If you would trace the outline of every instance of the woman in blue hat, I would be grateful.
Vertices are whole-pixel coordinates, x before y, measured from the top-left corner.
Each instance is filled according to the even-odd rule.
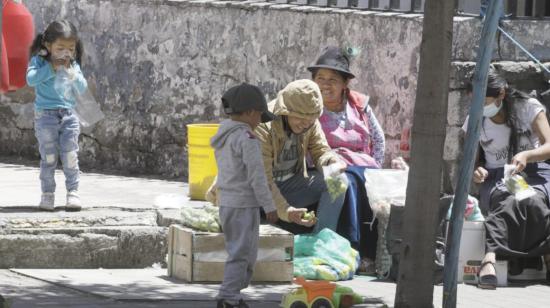
[[[323,113],[319,120],[329,145],[348,165],[346,172],[350,181],[339,223],[338,232],[349,240],[355,248],[359,250],[362,260],[360,270],[366,271],[367,264],[373,264],[376,254],[376,244],[377,236],[376,227],[364,223],[373,221],[373,213],[369,205],[365,187],[364,169],[369,168],[381,168],[384,161],[385,142],[384,133],[369,104],[369,96],[349,89],[349,82],[356,76],[349,70],[350,60],[357,53],[355,49],[330,46],[325,49],[314,65],[308,67],[314,81],[320,88],[323,100],[324,108]]]

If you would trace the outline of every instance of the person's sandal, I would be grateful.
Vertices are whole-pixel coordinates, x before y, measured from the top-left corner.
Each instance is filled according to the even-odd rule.
[[[486,289],[495,290],[497,286],[497,276],[494,274],[488,274],[481,276],[480,276],[479,272],[481,272],[482,268],[489,264],[492,265],[496,272],[495,262],[489,261],[487,261],[482,263],[479,269],[479,271],[477,275],[478,277],[478,284],[477,286],[482,289]]]

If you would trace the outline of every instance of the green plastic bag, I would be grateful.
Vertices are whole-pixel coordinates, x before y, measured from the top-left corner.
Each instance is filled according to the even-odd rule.
[[[314,280],[329,280],[331,281],[344,280],[352,278],[358,266],[358,252],[352,248],[348,240],[342,237],[330,229],[324,229],[317,234],[299,235],[295,236],[294,255],[294,275],[303,277]]]

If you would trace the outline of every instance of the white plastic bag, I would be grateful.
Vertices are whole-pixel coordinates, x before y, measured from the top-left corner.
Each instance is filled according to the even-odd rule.
[[[323,166],[323,174],[327,188],[332,200],[333,201],[344,193],[345,193],[348,187],[348,181],[347,177],[345,173],[341,172],[339,164],[332,164],[327,166]]]
[[[378,234],[379,238],[377,246],[376,259],[375,263],[377,276],[380,278],[385,278],[389,275],[392,262],[391,257],[386,246],[386,231],[389,220],[391,205],[404,206],[405,204],[407,183],[408,179],[408,166],[403,164],[404,169],[366,169],[364,174],[365,176],[365,185],[370,205],[373,212],[373,220],[370,224],[372,229],[374,219],[378,219]]]
[[[389,217],[389,209],[392,204],[399,206],[404,206],[405,202],[408,176],[408,169],[403,170],[391,169],[365,169],[365,185],[370,204],[374,214],[387,214]]]

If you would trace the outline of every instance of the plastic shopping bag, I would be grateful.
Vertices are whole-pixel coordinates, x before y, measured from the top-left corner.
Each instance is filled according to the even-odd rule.
[[[391,204],[400,206],[404,206],[405,202],[408,177],[408,169],[401,170],[389,169],[365,169],[365,185],[370,204],[374,212],[385,212],[385,208],[389,212],[389,208]]]
[[[75,86],[75,75],[74,70],[71,66],[70,68],[61,68],[56,71],[56,76],[54,82],[54,88],[58,94],[67,100],[74,101],[76,102],[75,109],[75,113],[77,114],[81,124],[85,127],[89,127],[94,125],[105,117],[98,103],[88,89],[81,92],[78,91]]]
[[[294,276],[302,276],[308,279],[313,279],[330,280],[334,281],[339,280],[344,280],[352,278],[358,266],[359,253],[351,247],[349,241],[328,228],[326,228],[316,234],[310,234],[298,235],[294,237]]]
[[[332,164],[327,166],[323,166],[323,173],[327,188],[332,200],[333,201],[344,193],[345,193],[348,187],[348,181],[347,177],[344,173],[340,171],[338,164]]]
[[[182,224],[186,226],[200,231],[213,232],[219,233],[221,231],[219,215],[219,208],[210,205],[206,205],[202,207],[198,207],[184,206],[181,209]]]
[[[373,221],[378,218],[378,236],[376,258],[375,265],[378,278],[386,278],[389,274],[392,263],[390,254],[386,246],[386,231],[389,220],[391,205],[401,206],[405,205],[407,183],[408,177],[408,168],[400,170],[392,169],[365,169],[365,185],[371,208],[373,212]]]
[[[536,194],[535,190],[530,186],[528,184],[522,176],[518,174],[512,174],[516,167],[515,165],[507,164],[504,167],[504,183],[508,191],[512,194],[514,194],[516,199],[520,201],[533,196]]]

